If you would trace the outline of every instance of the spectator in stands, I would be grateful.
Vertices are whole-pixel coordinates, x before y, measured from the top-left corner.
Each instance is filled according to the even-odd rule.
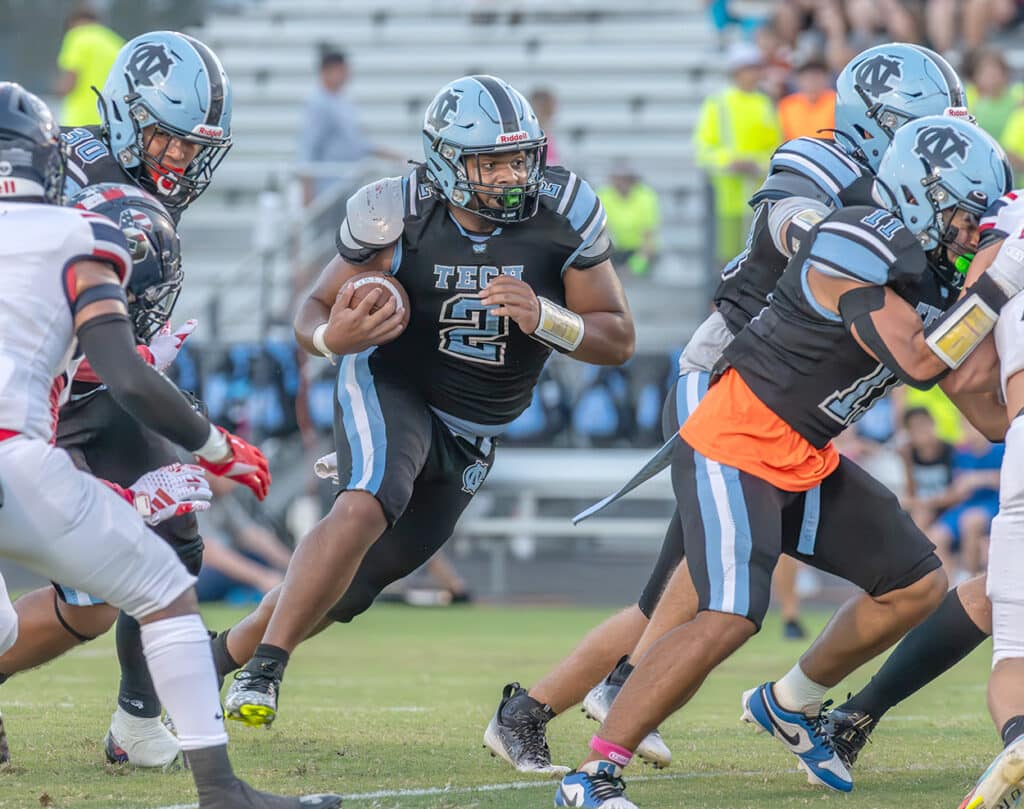
[[[660,212],[657,194],[652,187],[642,182],[637,172],[632,169],[624,158],[617,159],[607,185],[597,192],[606,211],[608,231],[615,249],[612,259],[617,268],[627,268],[632,275],[641,276],[648,275],[656,254],[658,229],[660,225]]]
[[[376,146],[366,136],[359,122],[355,107],[344,92],[351,73],[345,55],[338,50],[325,50],[320,57],[319,84],[307,101],[300,129],[298,159],[305,163],[354,163],[371,156],[397,160],[403,159],[397,152]],[[333,186],[339,180],[328,176],[309,176],[304,179],[304,197],[307,204],[315,197]]]
[[[823,58],[815,54],[803,59],[795,68],[796,91],[779,101],[778,109],[783,141],[803,136],[832,138],[831,130],[835,125],[835,93],[828,68]]]
[[[555,121],[558,104],[556,96],[550,88],[540,87],[533,90],[529,96],[529,100],[540,123],[542,130],[547,137],[547,149],[546,160],[549,165],[564,165],[563,161],[564,157],[560,148],[560,140],[555,131]]]
[[[915,407],[922,407],[928,410],[936,426],[936,431],[940,439],[955,446],[963,440],[963,428],[964,420],[960,412],[937,385],[927,390],[920,390],[905,386],[898,386],[888,398],[892,399],[897,406],[898,418],[908,410]]]
[[[929,42],[936,51],[945,52],[955,47],[957,43],[957,32],[962,32],[964,48],[969,51],[981,47],[997,30],[1007,30],[1024,21],[1024,4],[1018,0],[927,0],[924,14]]]
[[[201,601],[231,600],[236,601],[258,600],[265,593],[281,582],[291,556],[291,549],[271,531],[252,517],[239,497],[236,484],[224,478],[210,477],[210,484],[215,496],[211,509],[201,517],[205,542],[204,565],[197,583],[197,593]]]
[[[100,118],[97,107],[97,97],[92,87],[102,87],[124,41],[118,34],[101,24],[94,9],[84,6],[71,12],[65,20],[65,31],[58,57],[59,74],[55,87],[55,93],[63,99],[60,121],[62,126],[72,127],[99,124]]]
[[[750,211],[747,201],[765,175],[771,154],[781,141],[781,133],[772,100],[758,89],[764,63],[759,48],[747,43],[737,43],[727,53],[726,64],[732,81],[725,89],[706,98],[702,106],[694,136],[698,163],[708,173],[714,197],[714,225],[717,230],[716,250],[718,266],[722,266],[742,250],[750,220]]]
[[[934,419],[926,408],[918,406],[907,409],[903,417],[905,442],[900,451],[904,466],[906,479],[904,489],[903,507],[911,516],[922,531],[929,532],[938,514],[957,502],[952,487],[954,447],[938,436]]]
[[[948,569],[951,582],[956,583],[984,571],[987,558],[987,543],[991,522],[998,511],[999,472],[1003,457],[1003,445],[991,443],[968,422],[964,427],[965,440],[953,453],[952,468],[953,473],[952,494],[953,505],[938,516],[928,535],[943,558],[950,561],[955,553],[960,552],[960,573],[955,573],[951,565]]]
[[[1024,99],[1024,85],[1018,82],[1011,83],[1011,70],[1005,58],[999,50],[983,48],[969,53],[964,60],[964,72],[970,81],[967,87],[968,105],[978,124],[994,137],[1001,140],[1011,115]]]

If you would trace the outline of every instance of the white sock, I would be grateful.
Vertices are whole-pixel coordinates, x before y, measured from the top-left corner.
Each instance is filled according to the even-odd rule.
[[[780,707],[790,711],[799,711],[809,716],[816,715],[819,711],[828,687],[817,683],[809,679],[804,673],[798,663],[783,677],[774,684],[772,688],[776,701]]]
[[[208,634],[199,616],[194,614],[165,619],[141,625],[141,638],[144,652],[157,695],[174,721],[181,747],[185,751],[227,744],[228,738],[224,726],[217,681]]]

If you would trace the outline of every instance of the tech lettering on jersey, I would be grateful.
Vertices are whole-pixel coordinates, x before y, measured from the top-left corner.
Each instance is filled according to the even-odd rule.
[[[500,267],[492,265],[444,265],[434,264],[435,289],[444,290],[478,291],[486,287],[490,280],[500,275],[506,275],[523,281],[524,265],[504,265]]]

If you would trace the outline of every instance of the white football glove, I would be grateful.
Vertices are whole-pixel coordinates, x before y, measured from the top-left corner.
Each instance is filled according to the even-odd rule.
[[[186,339],[190,336],[197,326],[197,319],[190,319],[173,331],[169,322],[164,325],[151,340],[149,344],[149,350],[152,357],[152,365],[161,372],[165,371],[174,361]]]
[[[175,463],[150,471],[138,479],[126,492],[135,507],[148,525],[154,526],[170,518],[189,513],[201,512],[209,509],[212,492],[201,467],[190,464]]]

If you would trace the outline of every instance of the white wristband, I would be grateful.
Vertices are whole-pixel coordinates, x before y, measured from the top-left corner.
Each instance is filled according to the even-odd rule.
[[[205,443],[199,448],[194,451],[195,455],[211,463],[217,463],[226,460],[230,454],[230,448],[225,436],[216,426],[210,423],[210,433]]]
[[[315,328],[312,337],[312,342],[315,348],[325,357],[333,363],[335,356],[333,352],[327,347],[324,339],[324,335],[328,326],[326,321]]]
[[[540,314],[537,328],[530,336],[548,346],[565,353],[571,353],[582,343],[584,335],[584,321],[582,316],[543,297],[538,296]]]

